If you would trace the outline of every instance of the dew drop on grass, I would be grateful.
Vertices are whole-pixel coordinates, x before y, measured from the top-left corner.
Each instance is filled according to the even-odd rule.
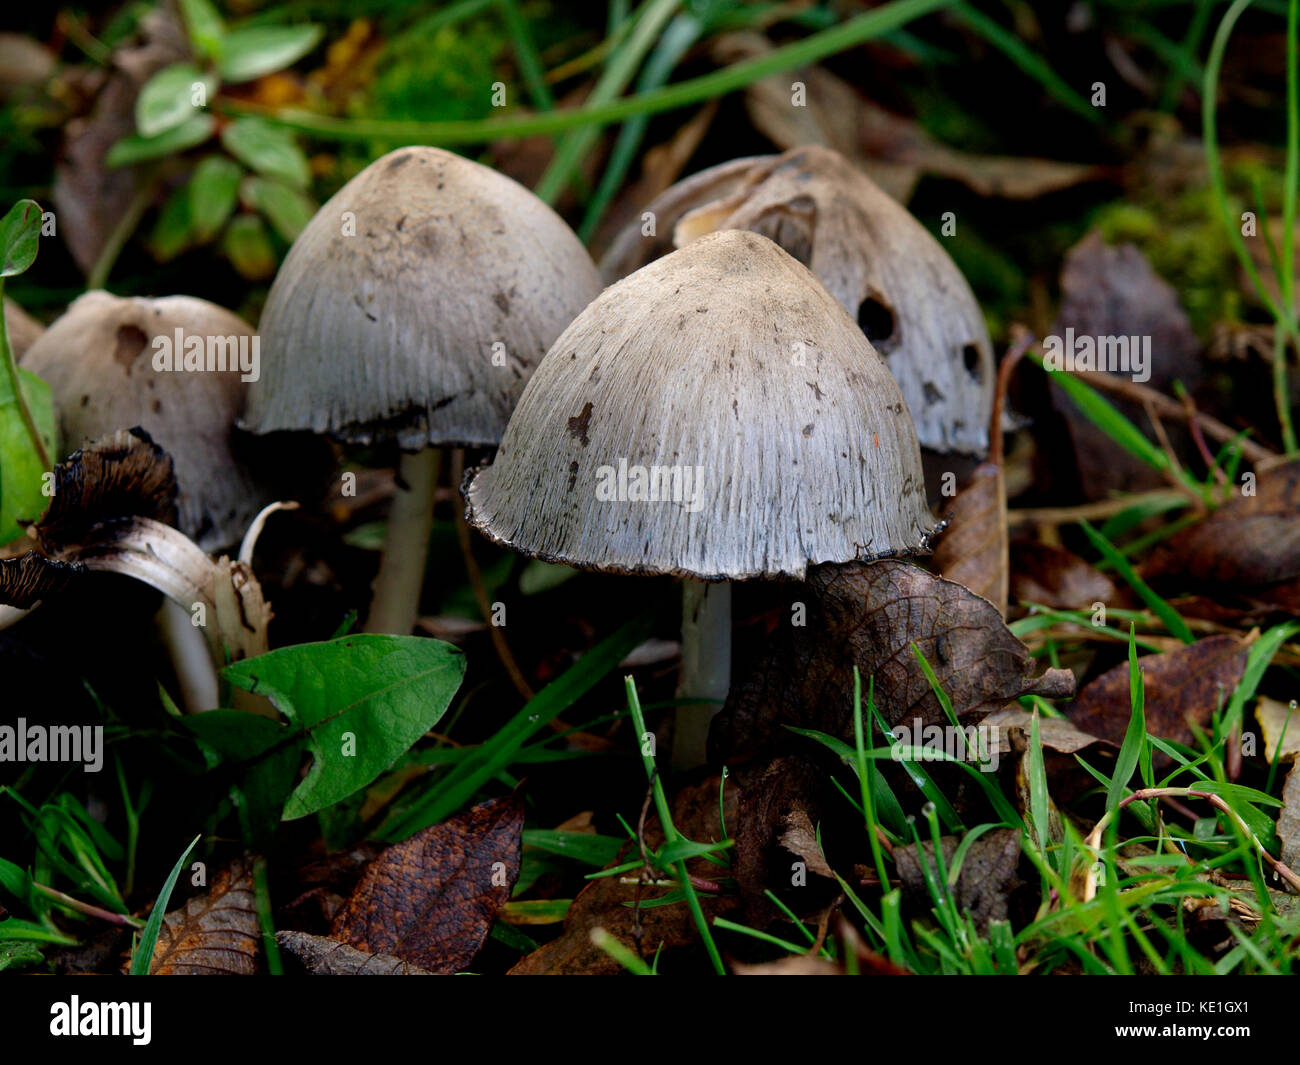
[[[935,803],[931,801],[927,801],[923,806],[921,811],[923,816],[924,816],[928,819],[934,815],[937,809]]]

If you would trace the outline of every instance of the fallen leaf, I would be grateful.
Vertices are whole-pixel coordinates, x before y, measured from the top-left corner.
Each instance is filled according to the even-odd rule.
[[[1060,698],[1073,693],[1073,674],[1054,668],[1035,676],[1037,665],[1023,644],[1009,631],[994,606],[963,587],[907,563],[890,560],[872,563],[827,564],[810,569],[808,580],[796,597],[806,605],[806,624],[781,626],[745,684],[734,689],[714,722],[710,750],[721,759],[785,749],[806,750],[806,740],[791,736],[785,726],[814,729],[853,743],[853,670],[856,665],[862,678],[864,707],[868,680],[874,677],[874,703],[890,727],[903,723],[946,724],[947,719],[912,649],[913,643],[925,656],[961,719],[980,716],[1028,693]]]
[[[237,859],[214,877],[206,894],[193,897],[181,908],[165,914],[155,947],[149,971],[151,975],[254,975],[258,970],[261,949],[251,859]]]
[[[1075,338],[1127,338],[1134,344],[1151,340],[1145,387],[1168,392],[1178,380],[1193,394],[1201,383],[1200,344],[1172,286],[1157,275],[1140,251],[1133,245],[1108,246],[1094,231],[1068,251],[1061,275],[1062,304],[1052,334],[1064,342],[1071,329]],[[1060,387],[1052,387],[1053,403],[1066,420],[1078,471],[1080,489],[1086,499],[1102,500],[1117,492],[1133,492],[1166,485],[1159,473],[1120,446],[1082,414]],[[1108,400],[1142,430],[1151,424],[1143,408],[1133,403],[1108,395]],[[1192,455],[1191,439],[1180,424],[1166,424],[1166,433],[1181,458]],[[1084,382],[1096,371],[1075,372]]]
[[[631,904],[637,899],[637,886],[616,875],[593,880],[572,900],[561,935],[520,960],[510,971],[511,975],[608,975],[623,972],[620,964],[591,942],[591,932],[598,927],[643,956],[652,956],[661,945],[667,950],[698,942],[698,933],[686,903],[635,910]],[[719,778],[715,776],[681,789],[671,800],[673,823],[684,837],[705,843],[723,838],[719,814]],[[736,897],[702,894],[699,899],[708,919],[732,913],[740,903]],[[664,835],[657,819],[648,816],[643,837],[648,850],[662,845]],[[710,879],[718,875],[718,867],[702,857],[687,861],[688,872]],[[736,824],[738,788],[727,787],[724,794],[727,825]],[[640,896],[646,902],[669,892],[667,888],[645,887]],[[630,844],[614,863],[630,860]]]
[[[835,876],[825,857],[817,838],[817,832],[806,810],[800,808],[787,813],[784,819],[785,828],[779,839],[780,845],[803,861],[809,872],[833,880]]]
[[[1259,473],[1254,495],[1237,497],[1201,522],[1173,536],[1153,552],[1142,570],[1145,577],[1162,588],[1173,584],[1212,595],[1251,598],[1292,610],[1300,609],[1300,460]]]
[[[937,142],[914,121],[892,113],[862,96],[853,86],[818,66],[766,78],[750,85],[745,94],[746,106],[754,126],[783,150],[815,143],[830,147],[854,161],[898,201],[907,202],[918,179],[925,173],[961,182],[981,196],[1028,200],[1107,175],[1105,169],[1097,166],[1027,157],[986,156],[959,151]],[[728,64],[764,55],[772,50],[773,44],[758,33],[744,32],[719,36],[714,46],[715,60]],[[791,107],[790,82],[796,78],[807,85],[806,106]]]
[[[1098,738],[1078,728],[1072,721],[1057,718],[1039,717],[1039,739],[1044,748],[1066,754],[1070,754],[1098,742]],[[1023,730],[1027,736],[1031,728],[1031,713],[1016,705],[995,711],[985,717],[980,724],[989,729],[996,728],[1000,751],[1005,754],[1010,751],[1011,745],[1004,733],[1012,729]]]
[[[847,975],[847,971],[842,963],[811,954],[792,954],[772,961],[749,964],[736,961],[729,961],[729,968],[734,975],[755,976],[794,976]]]
[[[1288,772],[1281,796],[1282,806],[1278,817],[1276,830],[1281,843],[1281,861],[1293,869],[1300,865],[1300,768],[1300,761],[1295,761]]]
[[[1011,575],[1010,592],[1013,601],[1040,605],[1056,609],[1090,609],[1095,602],[1109,603],[1114,601],[1117,591],[1111,580],[1081,557],[1065,549],[1034,541],[1016,540],[1010,544]]]
[[[388,953],[441,975],[463,970],[480,950],[502,905],[508,900],[519,870],[524,809],[522,801],[513,796],[485,802],[441,824],[432,826],[387,849],[368,866],[351,897],[334,920],[332,936],[368,953]]]
[[[1261,695],[1257,700],[1254,713],[1262,733],[1263,749],[1260,753],[1271,763],[1280,762],[1300,756],[1300,718],[1295,699],[1288,704]]]
[[[1000,467],[990,461],[977,467],[966,487],[951,499],[942,516],[949,524],[936,542],[933,558],[935,568],[943,577],[962,585],[993,604],[1001,616],[1006,616],[1008,597],[1008,551],[1005,495]]]
[[[1013,829],[998,829],[983,834],[972,843],[963,860],[953,893],[959,910],[970,914],[978,931],[985,935],[991,922],[1008,920],[1009,895],[1020,883],[1017,873],[1021,850],[1021,833]],[[925,912],[934,907],[921,859],[932,875],[937,876],[933,841],[894,848],[893,857],[903,888],[904,896]],[[941,839],[945,870],[949,869],[958,844],[956,837],[944,835]]]
[[[1216,710],[1236,686],[1244,672],[1248,644],[1234,635],[1210,636],[1174,650],[1140,657],[1138,661],[1143,677],[1145,717],[1148,733],[1163,739],[1194,746],[1195,739],[1189,720],[1204,730]],[[1077,728],[1118,745],[1122,743],[1131,715],[1129,665],[1124,661],[1084,686],[1070,710],[1070,720]]]
[[[381,975],[386,976],[437,975],[392,955],[366,953],[336,939],[294,931],[278,931],[275,937],[280,948],[298,961],[308,975]]]

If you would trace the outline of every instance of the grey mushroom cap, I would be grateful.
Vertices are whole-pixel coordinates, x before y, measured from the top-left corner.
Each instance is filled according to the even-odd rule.
[[[260,324],[265,370],[252,388],[244,425],[253,431],[307,430],[358,443],[392,439],[409,451],[432,445],[496,446],[522,388],[551,343],[601,289],[600,277],[587,251],[562,219],[524,187],[494,171],[443,149],[406,146],[380,158],[361,171],[321,208],[292,246],[272,286]]]
[[[493,463],[466,480],[467,519],[492,540],[519,552],[584,568],[627,573],[687,575],[709,581],[772,577],[803,578],[808,565],[927,552],[938,523],[927,510],[918,442],[898,386],[856,324],[809,271],[771,241],[752,232],[725,231],[695,241],[606,289],[556,341],[524,391]],[[657,485],[658,501],[641,498],[633,483]]]
[[[692,176],[645,207],[656,216],[657,238],[641,237],[640,220],[617,237],[600,264],[609,283],[668,250],[670,240],[678,247],[704,234],[722,229],[746,229],[769,236],[811,269],[851,316],[857,320],[889,366],[914,417],[920,443],[933,451],[986,454],[995,376],[992,344],[981,312],[968,283],[944,249],[912,215],[844,157],[827,148],[809,145],[775,156],[733,161]]]
[[[27,350],[21,366],[48,381],[54,396],[66,452],[125,428],[142,427],[173,459],[179,489],[178,508],[181,529],[207,551],[217,550],[237,542],[271,495],[237,459],[232,435],[246,396],[239,369],[193,371],[155,370],[156,337],[174,342],[177,328],[187,337],[238,338],[247,336],[250,353],[254,339],[251,328],[238,316],[212,303],[192,297],[120,298],[99,290],[81,295]]]

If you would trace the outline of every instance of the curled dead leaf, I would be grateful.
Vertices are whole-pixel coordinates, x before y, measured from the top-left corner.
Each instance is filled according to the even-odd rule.
[[[216,875],[205,894],[190,898],[183,907],[165,914],[148,972],[152,975],[254,975],[258,970],[261,949],[251,860],[242,857]]]

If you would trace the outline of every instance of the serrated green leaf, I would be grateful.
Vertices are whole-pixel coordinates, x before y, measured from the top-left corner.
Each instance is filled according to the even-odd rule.
[[[208,241],[221,229],[234,209],[238,196],[239,183],[244,171],[235,162],[221,155],[211,155],[201,161],[187,185],[190,219],[196,241]]]
[[[268,177],[277,178],[296,188],[305,189],[310,179],[310,167],[306,156],[296,142],[292,132],[271,125],[263,120],[249,117],[239,119],[225,127],[221,134],[223,144],[227,151],[251,169]]]
[[[293,26],[258,26],[232,31],[225,36],[219,70],[224,81],[236,83],[251,80],[286,68],[315,48],[323,35],[323,28],[312,24]]]
[[[243,181],[241,188],[241,198],[245,204],[259,211],[286,242],[292,243],[315,214],[316,206],[312,200],[304,194],[280,181],[262,177],[250,176]]]
[[[286,647],[226,667],[222,674],[236,687],[267,696],[293,724],[305,731],[314,762],[284,808],[285,820],[305,816],[348,797],[377,778],[441,718],[464,677],[465,661],[462,652],[448,643],[424,638],[367,634],[343,637],[339,640]]]
[[[216,90],[216,82],[212,76],[201,71],[192,63],[185,62],[171,65],[157,72],[145,83],[136,100],[135,114],[137,131],[143,137],[154,137],[178,126],[196,113],[202,104],[195,104],[196,90],[201,90],[203,103]]]
[[[185,151],[200,144],[211,136],[215,128],[215,119],[208,113],[194,113],[178,125],[156,136],[145,137],[138,134],[126,137],[114,144],[106,156],[106,165],[111,168],[119,168]]]

